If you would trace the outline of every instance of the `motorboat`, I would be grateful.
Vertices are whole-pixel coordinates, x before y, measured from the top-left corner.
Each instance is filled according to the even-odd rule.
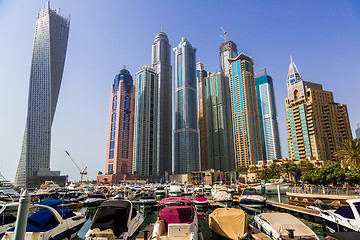
[[[351,231],[360,232],[360,199],[349,199],[345,201],[350,205],[348,206],[342,206],[337,209],[327,210],[321,210],[319,215],[324,221],[326,226],[330,232],[347,232]]]
[[[242,194],[239,200],[239,204],[251,207],[263,207],[265,204],[267,199],[256,192],[256,190],[252,188],[248,188],[244,189]]]
[[[203,211],[207,210],[209,206],[209,202],[207,198],[206,199],[205,194],[197,194],[196,196],[195,194],[195,199],[193,201],[198,211]]]
[[[53,208],[49,206],[37,204],[34,204],[30,207],[36,207],[40,210],[34,213],[28,217],[25,236],[23,240],[29,240],[66,239],[71,239],[75,237],[81,228],[87,220],[86,214],[78,212],[73,212],[69,209],[57,208]],[[13,240],[15,236],[14,235],[14,227],[6,231],[6,232],[2,239],[5,240]]]
[[[84,201],[84,205],[88,207],[96,207],[98,206],[105,201],[106,201],[106,197],[102,194],[96,194],[89,197],[89,198]]]
[[[180,197],[181,195],[181,186],[175,185],[170,185],[169,194],[170,197]]]
[[[155,240],[199,240],[199,227],[196,209],[189,198],[179,197],[169,197],[161,200],[159,204],[160,208],[160,211],[158,215],[157,221],[155,222],[152,234],[151,239]]]
[[[142,197],[139,201],[140,206],[141,206],[145,208],[153,208],[156,203],[157,203],[155,198],[152,196],[146,196]]]
[[[248,216],[243,210],[234,208],[218,208],[213,211],[209,216],[209,226],[211,230],[216,234],[226,238],[227,239],[244,239],[248,234]]]
[[[228,192],[226,187],[221,185],[214,185],[211,191],[211,195],[212,195],[214,201],[221,207],[231,207],[233,201],[230,193]]]
[[[254,220],[254,226],[264,233],[272,239],[276,240],[283,239],[297,239],[316,240],[320,240],[317,236],[312,230],[296,217],[288,213],[276,212],[271,213],[263,213],[259,215],[255,215]]]
[[[325,240],[359,240],[360,238],[360,232],[335,232],[333,233],[325,233],[326,235]]]
[[[96,212],[89,230],[88,231],[85,236],[85,239],[90,240],[112,240],[119,239],[124,240],[131,239],[135,234],[144,220],[144,218],[142,214],[134,208],[132,203],[128,200],[109,200],[102,203],[98,208]]]
[[[87,194],[81,191],[70,191],[66,193],[61,199],[68,201],[75,202],[82,202],[86,200],[88,196]]]
[[[1,208],[0,211],[0,236],[2,236],[6,231],[14,226],[16,221],[16,217],[12,214],[8,213],[5,213],[6,208],[7,208],[5,203]]]
[[[11,187],[7,187],[1,186],[0,189],[0,195],[4,195],[8,196],[9,195],[13,198],[19,198],[20,196],[20,194],[12,188]]]
[[[159,195],[157,196],[161,195],[165,195],[166,191],[165,193],[165,188],[162,186],[158,186],[155,191],[155,195]]]
[[[276,182],[265,183],[265,194],[270,195],[277,195],[278,193],[278,187],[279,185],[280,193],[280,194],[285,195],[288,190],[290,186],[290,183],[287,183],[283,182],[283,179],[279,179],[281,180]],[[257,185],[259,186],[255,186],[254,188],[258,193],[262,193],[262,189],[261,185]]]

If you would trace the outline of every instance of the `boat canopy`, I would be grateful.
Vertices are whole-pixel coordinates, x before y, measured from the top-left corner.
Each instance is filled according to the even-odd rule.
[[[190,206],[169,206],[171,207],[166,207],[161,210],[158,216],[160,220],[164,220],[167,224],[181,223],[185,223],[190,224],[193,220],[193,214],[192,207]]]
[[[209,215],[209,225],[210,229],[220,235],[230,239],[238,239],[242,238],[247,231],[247,226],[248,222],[247,219],[247,215],[244,211],[240,209],[230,208],[219,208]]]
[[[298,219],[292,215],[287,213],[262,213],[261,216],[279,233],[281,237],[287,237],[288,233],[287,229],[293,229],[295,238],[302,237],[300,238],[312,237],[316,237],[316,235],[311,229]]]
[[[0,214],[0,224],[1,226],[7,224],[12,223],[16,221],[16,217],[14,215],[10,214],[6,214],[8,213],[4,214]]]
[[[36,204],[48,206],[53,207],[55,207],[61,204],[67,204],[68,202],[64,200],[54,199],[49,199],[45,200],[41,201],[43,202],[37,203]]]
[[[98,228],[102,231],[108,229],[112,229],[115,236],[118,237],[124,232],[128,231],[127,223],[131,208],[131,204],[129,201],[116,200],[112,201],[107,201],[103,203],[98,207],[99,209],[95,216],[92,224],[90,229]]]
[[[160,201],[160,204],[163,204],[173,202],[181,202],[191,204],[191,200],[190,198],[178,197],[168,197],[170,198],[165,198]]]

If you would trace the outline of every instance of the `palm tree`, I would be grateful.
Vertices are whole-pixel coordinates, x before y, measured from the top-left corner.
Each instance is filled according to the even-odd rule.
[[[360,140],[358,139],[354,139],[342,142],[340,150],[336,152],[336,156],[340,159],[343,166],[348,166],[351,168],[349,169],[354,169],[360,166]]]

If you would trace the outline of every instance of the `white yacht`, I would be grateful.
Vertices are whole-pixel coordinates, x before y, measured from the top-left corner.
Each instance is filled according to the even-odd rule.
[[[222,185],[214,185],[211,191],[211,194],[214,201],[217,202],[220,207],[231,207],[232,203],[232,197],[230,193],[228,191],[227,187]]]
[[[169,194],[170,197],[177,197],[181,196],[181,186],[177,185],[170,185]]]
[[[90,228],[86,234],[85,237],[86,240],[114,240],[116,239],[127,240],[132,238],[138,230],[144,219],[143,215],[133,207],[133,205],[130,201],[126,200],[110,200],[103,203],[99,206],[97,211],[94,217]]]
[[[342,206],[335,210],[321,210],[319,215],[324,221],[326,225],[330,232],[346,232],[351,231],[360,232],[360,199],[349,199],[345,201],[350,205],[348,206]]]

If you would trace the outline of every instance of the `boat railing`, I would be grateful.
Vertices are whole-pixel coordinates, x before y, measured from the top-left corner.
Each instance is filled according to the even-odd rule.
[[[287,191],[288,192],[292,193],[309,194],[329,195],[360,195],[360,193],[359,188],[355,188],[343,187],[345,188],[337,187],[315,186],[290,186]]]

